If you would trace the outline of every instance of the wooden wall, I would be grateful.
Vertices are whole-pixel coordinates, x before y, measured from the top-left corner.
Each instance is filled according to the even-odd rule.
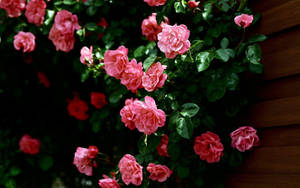
[[[300,0],[251,0],[251,5],[256,12],[262,13],[262,21],[255,32],[266,34],[269,39],[262,44],[263,57],[262,61],[265,67],[264,75],[255,84],[255,94],[257,101],[251,108],[249,114],[249,121],[259,130],[259,134],[262,142],[261,146],[250,153],[243,165],[235,172],[228,177],[226,187],[233,188],[300,188],[300,86]]]

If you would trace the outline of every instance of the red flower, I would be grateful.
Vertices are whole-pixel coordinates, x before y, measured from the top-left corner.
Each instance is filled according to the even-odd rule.
[[[50,83],[46,75],[44,75],[46,74],[42,72],[38,72],[38,78],[41,83],[47,88],[51,87],[50,86]]]
[[[88,157],[91,158],[95,158],[95,157],[98,153],[99,151],[97,147],[98,146],[89,146],[88,151]]]
[[[159,145],[157,147],[158,154],[161,156],[167,156],[167,157],[169,156],[167,151],[168,141],[169,140],[168,136],[164,134]]]
[[[199,2],[193,1],[189,0],[191,1],[188,1],[188,6],[192,9],[196,8],[199,4]]]
[[[41,145],[39,140],[34,138],[32,138],[27,134],[26,134],[20,139],[19,144],[19,146],[21,151],[27,154],[29,154],[33,155],[39,153],[40,147]]]
[[[100,109],[105,105],[107,104],[106,98],[104,94],[99,92],[91,92],[91,104],[96,108]]]
[[[67,108],[70,116],[72,116],[79,120],[85,120],[89,117],[86,113],[88,110],[88,104],[84,101],[79,98],[79,96],[75,95],[73,99],[67,102],[69,102],[69,103]]]

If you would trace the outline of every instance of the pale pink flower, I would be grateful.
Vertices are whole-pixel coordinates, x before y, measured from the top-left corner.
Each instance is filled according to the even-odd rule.
[[[143,177],[142,166],[137,163],[135,157],[129,154],[127,154],[123,156],[119,163],[119,169],[122,176],[122,179],[125,184],[128,185],[131,183],[134,185],[138,186],[142,184]]]
[[[158,154],[161,156],[167,156],[167,157],[169,156],[167,151],[169,138],[168,137],[166,134],[164,134],[159,145],[157,147]]]
[[[70,12],[66,10],[62,10],[58,12],[57,13],[55,17],[55,25],[57,29],[58,30],[63,34],[71,34],[73,35],[75,30],[77,30],[81,28],[79,24],[78,23],[78,19],[76,15],[74,15]]]
[[[135,128],[135,124],[134,119],[135,121],[135,116],[136,116],[134,112],[135,104],[138,100],[136,98],[135,100],[131,99],[126,99],[125,104],[125,106],[121,109],[120,113],[121,117],[121,120],[125,125],[127,127],[131,130],[134,130]]]
[[[90,50],[88,47],[84,46],[85,47],[82,47],[80,52],[81,56],[80,59],[81,63],[86,64],[87,66],[91,66],[89,65],[93,64],[93,48],[94,47],[90,46]]]
[[[162,25],[165,24],[169,24],[169,22],[167,18],[165,16],[165,22],[161,22],[161,23],[159,26],[156,19],[156,13],[152,13],[152,15],[147,18],[149,19],[144,19],[141,26],[142,32],[142,33],[148,40],[153,41],[157,41],[157,36],[162,30]]]
[[[77,147],[76,151],[74,155],[74,158],[73,163],[77,168],[79,172],[84,174],[88,176],[92,176],[93,172],[93,166],[96,167],[96,163],[93,160],[96,155],[93,153],[95,153],[95,149],[94,147],[92,148],[90,147],[89,149],[80,147]],[[97,149],[98,151],[98,148]]]
[[[142,88],[142,78],[144,73],[143,70],[142,63],[136,63],[138,62],[134,59],[131,60],[131,61],[127,63],[126,67],[122,74],[120,79],[122,84],[126,86],[128,90],[132,91],[133,93],[137,93],[137,89],[140,88]]]
[[[74,48],[75,41],[75,37],[72,35],[68,34],[64,34],[59,31],[55,26],[54,24],[51,29],[49,34],[49,38],[53,43],[55,46],[57,51],[60,50],[66,52],[68,52]]]
[[[100,184],[98,185],[102,188],[120,188],[120,186],[116,180],[115,177],[113,179],[105,175],[103,175],[103,179],[100,179],[98,184]]]
[[[153,180],[154,181],[163,182],[165,181],[171,176],[172,172],[167,166],[158,164],[157,165],[153,163],[149,163],[147,167],[147,170],[150,174],[149,179]]]
[[[21,12],[25,9],[26,3],[26,1],[24,0],[1,0],[0,3],[0,8],[5,10],[9,18],[10,17],[18,17],[23,13]]]
[[[144,0],[144,2],[145,2],[150,6],[157,6],[164,5],[167,0]]]
[[[237,25],[241,27],[246,28],[253,22],[253,15],[243,14],[240,15],[235,17],[234,20]]]
[[[128,55],[128,50],[125,46],[121,46],[115,50],[109,50],[105,52],[104,57],[104,68],[107,74],[118,79],[120,79],[121,75],[125,69],[128,63],[128,58],[127,53]]]
[[[135,126],[138,130],[138,131],[142,132],[147,135],[149,135],[155,132],[158,128],[159,127],[163,127],[165,124],[166,117],[164,111],[157,109],[157,107],[155,101],[152,97],[146,96],[145,98],[145,102],[143,102],[135,103],[134,107],[135,119]]]
[[[177,54],[181,54],[181,55],[188,51],[190,47],[190,42],[188,39],[190,35],[190,32],[184,24],[182,24],[178,26],[176,24],[173,26],[168,25],[163,23],[162,28],[162,32],[158,34],[158,46],[161,51],[165,54],[167,58],[171,59],[175,58]]]
[[[32,138],[27,134],[26,134],[20,139],[19,144],[20,150],[26,154],[35,155],[35,154],[39,153],[41,145],[40,141],[38,139]]]
[[[219,162],[221,157],[223,154],[224,147],[220,140],[219,136],[213,133],[208,131],[209,132],[204,133],[200,136],[198,136],[195,138],[194,145],[194,150],[197,155],[199,155],[201,160],[205,160],[209,163],[214,163]]]
[[[149,92],[156,90],[158,88],[162,88],[167,78],[167,74],[164,74],[163,71],[168,67],[165,65],[161,65],[160,61],[156,63],[153,63],[150,68],[146,71],[142,78],[142,86]]]
[[[257,146],[261,143],[260,142],[259,138],[256,133],[257,131],[252,127],[248,126],[244,126],[242,127],[241,127],[231,133],[230,136],[232,140],[231,146],[234,148],[238,149],[239,151],[244,152],[247,150],[250,150],[252,147]]]
[[[46,2],[45,4],[44,0],[30,0],[26,6],[26,8],[25,15],[29,23],[35,24],[35,25],[39,26],[43,24],[45,12],[46,12]]]
[[[24,53],[27,52],[32,52],[35,48],[35,37],[32,33],[28,32],[19,31],[19,33],[18,34],[14,36],[14,46],[16,50],[20,50],[22,47]]]

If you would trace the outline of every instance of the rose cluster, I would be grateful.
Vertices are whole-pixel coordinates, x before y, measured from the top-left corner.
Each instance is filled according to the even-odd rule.
[[[159,127],[163,127],[165,124],[166,117],[164,111],[157,109],[157,107],[155,101],[152,97],[146,96],[144,100],[145,100],[145,102],[137,100],[139,99],[132,100],[134,99],[127,99],[125,102],[125,106],[121,109],[120,113],[121,117],[121,120],[125,125],[127,127],[131,130],[137,128],[139,132],[142,132],[147,135],[153,134],[158,128]]]
[[[97,167],[97,164],[95,160],[94,160],[99,151],[97,147],[95,146],[89,146],[89,148],[77,147],[76,151],[74,155],[74,159],[73,163],[77,168],[79,172],[84,174],[88,176],[92,176],[93,172],[92,173],[93,167]]]

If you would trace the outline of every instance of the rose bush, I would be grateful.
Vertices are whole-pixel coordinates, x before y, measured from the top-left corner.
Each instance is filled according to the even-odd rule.
[[[218,187],[222,186],[224,174],[241,163],[245,153],[259,145],[260,141],[256,130],[237,118],[251,96],[243,86],[246,82],[245,72],[260,73],[264,70],[260,63],[261,53],[258,43],[267,37],[247,31],[257,23],[259,17],[248,8],[246,1],[222,0],[200,1],[174,0],[128,0],[122,1],[94,0],[77,1],[73,0],[54,1],[32,0],[28,1],[12,0],[2,0],[0,4],[0,52],[1,56],[0,73],[0,99],[2,107],[1,115],[0,142],[0,185],[9,188],[24,186],[29,187],[115,187]]]

